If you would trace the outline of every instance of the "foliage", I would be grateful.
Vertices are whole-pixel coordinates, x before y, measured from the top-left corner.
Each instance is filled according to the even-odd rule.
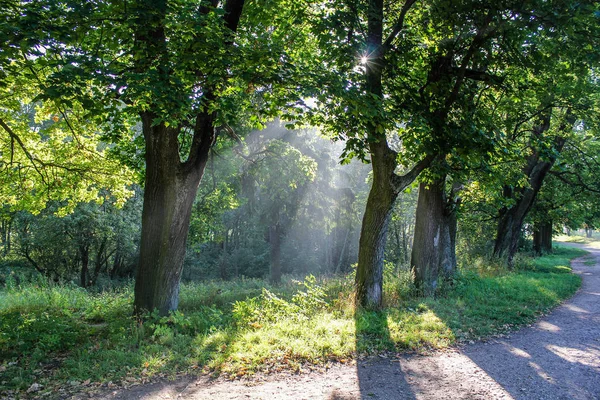
[[[334,145],[314,131],[292,131],[275,122],[263,130],[251,133],[235,148],[222,148],[216,151],[207,168],[207,178],[201,183],[199,195],[193,208],[184,279],[210,277],[229,278],[238,276],[263,277],[269,270],[271,244],[267,240],[270,226],[280,224],[282,268],[284,273],[299,275],[348,271],[351,263],[355,261],[358,242],[357,231],[365,197],[367,168],[359,163],[341,166],[337,162],[339,146]]]
[[[112,198],[121,207],[132,192],[129,187],[133,180],[133,173],[112,156],[106,143],[102,142],[97,124],[86,116],[87,111],[80,105],[75,105],[68,110],[59,101],[39,101],[41,90],[38,85],[45,85],[47,72],[38,70],[42,67],[34,63],[28,66],[13,60],[10,65],[11,75],[4,77],[0,92],[0,203],[14,211],[26,210],[36,214],[45,208],[48,202],[59,200],[63,201],[56,212],[63,215],[74,210],[78,203],[94,201],[100,204],[107,200],[106,191],[110,191]]]
[[[139,222],[141,211],[141,200],[139,194],[131,198],[120,208],[109,195],[104,195],[109,198],[102,206],[95,203],[79,203],[70,214],[62,217],[55,214],[62,204],[54,202],[37,215],[23,211],[15,215],[11,227],[13,234],[13,245],[11,257],[18,257],[24,260],[41,274],[56,281],[62,281],[76,279],[83,287],[99,284],[98,279],[113,278],[121,278],[131,276],[137,255],[137,244],[139,233]],[[81,276],[83,267],[83,282]]]

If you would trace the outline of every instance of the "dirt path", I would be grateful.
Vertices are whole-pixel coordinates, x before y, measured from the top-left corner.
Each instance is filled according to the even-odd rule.
[[[357,365],[337,365],[323,373],[271,377],[264,381],[250,383],[241,381],[232,382],[219,380],[211,382],[206,378],[151,385],[106,394],[102,399],[208,399],[212,400],[233,399],[424,399],[600,399],[600,250],[578,245],[591,252],[596,261],[595,266],[586,266],[581,258],[572,263],[574,270],[584,278],[582,288],[573,298],[531,327],[523,329],[507,338],[497,339],[427,356],[404,356],[396,360],[379,359],[361,362]]]

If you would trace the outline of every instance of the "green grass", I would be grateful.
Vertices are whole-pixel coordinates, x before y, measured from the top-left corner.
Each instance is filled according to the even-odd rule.
[[[569,236],[565,235],[561,235],[554,237],[554,240],[559,241],[557,242],[574,243],[585,244],[591,247],[596,248],[600,248],[600,239],[598,233],[594,233],[594,237],[590,238],[583,236],[573,235]]]
[[[580,277],[569,273],[569,260],[585,253],[574,248],[558,248],[554,254],[536,259],[520,258],[518,271],[509,272],[498,267],[465,266],[454,280],[443,287],[437,298],[416,297],[408,272],[395,272],[388,265],[385,276],[385,309],[380,312],[353,312],[352,277],[318,280],[310,277],[302,282],[289,281],[275,289],[261,280],[184,284],[181,291],[180,310],[166,318],[150,314],[143,323],[132,317],[132,286],[97,294],[75,287],[55,286],[42,283],[20,287],[10,286],[0,292],[0,392],[23,393],[35,382],[43,385],[42,392],[50,392],[69,385],[69,391],[88,390],[109,382],[119,385],[140,383],[156,377],[169,377],[199,371],[239,376],[259,371],[304,370],[332,361],[348,362],[360,356],[385,352],[416,351],[446,347],[461,341],[472,340],[504,332],[529,323],[573,294],[580,285]]]

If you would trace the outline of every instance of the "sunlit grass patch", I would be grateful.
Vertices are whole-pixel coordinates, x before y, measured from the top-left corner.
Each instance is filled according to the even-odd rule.
[[[553,238],[556,242],[573,243],[584,244],[589,247],[596,248],[600,248],[600,240],[596,232],[593,237],[589,238],[584,236],[573,235],[569,236],[565,235],[559,235]]]
[[[219,367],[224,372],[231,374],[243,374],[251,372],[279,370],[288,366],[293,366],[296,370],[302,363],[318,364],[332,360],[349,357],[355,351],[355,333],[353,320],[337,318],[329,313],[319,313],[310,318],[299,321],[293,318],[283,318],[275,322],[268,323],[255,330],[247,330],[241,333],[227,350],[227,356],[220,367],[212,363],[214,367]]]
[[[563,273],[571,271],[570,262],[573,258],[584,256],[588,253],[586,251],[578,248],[570,247],[556,246],[552,254],[550,254],[537,258],[533,258],[529,264],[525,269],[540,272]]]

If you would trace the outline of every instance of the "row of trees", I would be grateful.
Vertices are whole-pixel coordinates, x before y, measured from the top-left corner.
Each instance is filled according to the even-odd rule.
[[[121,179],[137,168],[144,182],[140,249],[135,291],[136,311],[158,309],[161,314],[176,309],[189,229],[195,205],[207,216],[216,209],[211,203],[195,200],[198,186],[220,139],[233,139],[277,114],[292,122],[317,124],[330,137],[344,141],[343,160],[369,160],[373,172],[361,227],[356,278],[357,303],[370,309],[381,306],[383,263],[393,207],[399,194],[420,178],[411,262],[417,283],[425,292],[435,291],[439,279],[452,274],[456,266],[457,211],[462,203],[496,205],[498,223],[494,253],[512,262],[524,222],[553,166],[560,164],[553,176],[567,186],[594,187],[562,154],[593,140],[597,112],[598,4],[592,1],[432,1],[336,0],[325,2],[253,1],[244,0],[206,1],[77,2],[68,0],[29,3],[3,2],[2,34],[7,44],[0,54],[7,101],[0,124],[7,134],[2,154],[12,154],[5,167],[22,175],[9,175],[12,189],[37,199],[48,198],[39,187],[51,188],[47,195],[69,199],[71,204],[100,197],[103,188],[122,202],[126,193]],[[221,232],[222,247],[236,242],[236,230],[247,231],[252,215],[267,224],[272,280],[280,279],[280,245],[302,204],[286,200],[291,190],[297,200],[314,181],[317,159],[278,139],[237,151],[261,172],[241,185],[246,199],[244,215]],[[42,126],[31,130],[22,106],[41,104]],[[34,153],[35,146],[47,146],[57,162]],[[253,206],[252,200],[269,203],[266,213]],[[24,172],[38,181],[34,188],[27,187]],[[83,160],[63,158],[74,148]],[[111,155],[94,160],[84,152]],[[116,174],[116,164],[130,167]],[[595,155],[590,155],[586,165],[593,167]],[[85,188],[77,192],[64,192],[69,187]],[[5,204],[17,204],[7,193]],[[213,198],[221,183],[213,182]],[[101,142],[114,144],[104,149]],[[272,152],[280,157],[263,157]]]

